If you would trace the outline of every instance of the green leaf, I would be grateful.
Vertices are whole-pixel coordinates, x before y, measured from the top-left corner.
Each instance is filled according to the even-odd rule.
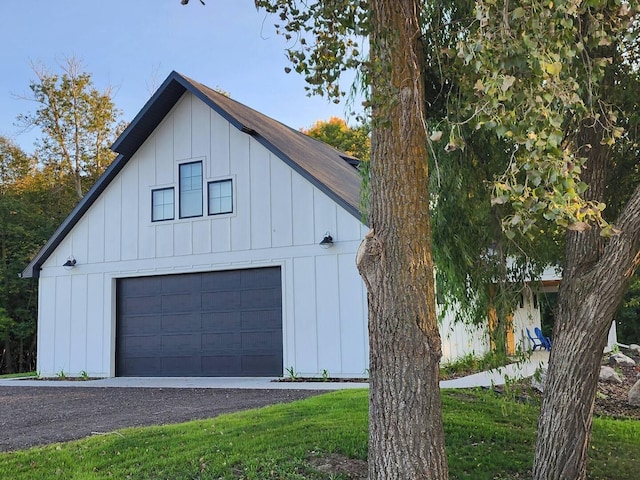
[[[523,7],[516,7],[518,8],[514,9],[511,15],[513,20],[518,19],[524,17],[526,13]]]
[[[545,64],[545,71],[550,75],[555,76],[559,75],[562,69],[562,63],[560,62],[552,62],[554,63],[549,63]]]
[[[505,76],[501,87],[502,91],[505,92],[513,85],[516,79],[514,76]]]

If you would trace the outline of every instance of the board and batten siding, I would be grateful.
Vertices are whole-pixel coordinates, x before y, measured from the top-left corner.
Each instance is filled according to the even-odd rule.
[[[365,288],[355,266],[355,253],[366,231],[361,222],[249,135],[240,131],[195,96],[186,93],[74,227],[43,265],[40,274],[38,356],[38,370],[42,376],[87,374],[98,378],[115,375],[116,282],[117,278],[277,266],[281,267],[283,292],[283,369],[291,367],[302,375],[321,375],[324,369],[332,376],[365,376],[368,365],[367,310]],[[178,165],[183,162],[203,161],[204,198],[208,181],[232,178],[235,204],[231,215],[208,216],[205,201],[203,217],[178,219]],[[151,190],[164,187],[175,187],[175,221],[151,222]],[[336,241],[332,248],[324,250],[317,245],[328,230]],[[61,266],[70,255],[78,261],[70,271]]]

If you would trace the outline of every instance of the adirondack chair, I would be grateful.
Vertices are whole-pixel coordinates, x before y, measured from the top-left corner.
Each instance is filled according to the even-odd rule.
[[[543,335],[542,331],[537,327],[534,327],[534,332],[539,340],[542,344],[546,350],[550,351],[552,346],[552,343],[550,338]]]
[[[536,337],[532,337],[530,330],[526,327],[526,331],[529,338],[533,345],[532,349],[534,352],[536,348],[540,347],[540,349],[546,349],[546,344],[544,343]]]

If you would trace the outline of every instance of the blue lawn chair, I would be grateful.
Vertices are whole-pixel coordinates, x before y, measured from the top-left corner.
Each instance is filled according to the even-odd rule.
[[[540,349],[546,349],[546,344],[537,338],[532,336],[531,333],[527,327],[526,331],[529,338],[533,345],[532,350],[535,352],[536,348],[540,347]]]
[[[543,335],[542,331],[537,327],[534,327],[534,332],[539,340],[542,344],[546,350],[550,351],[552,346],[552,343],[550,338]]]

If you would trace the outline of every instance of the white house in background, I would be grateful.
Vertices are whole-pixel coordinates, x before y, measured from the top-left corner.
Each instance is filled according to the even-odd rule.
[[[173,71],[112,147],[119,155],[22,273],[39,281],[37,368],[42,376],[82,374],[98,377],[129,376],[282,376],[289,367],[303,376],[320,376],[324,370],[337,377],[365,377],[368,366],[367,304],[365,288],[355,265],[355,253],[367,229],[358,210],[361,182],[351,157],[255,111],[195,81]],[[445,361],[469,353],[482,354],[490,349],[486,330],[469,331],[447,318],[441,328]]]
[[[514,354],[519,351],[528,351],[532,349],[532,343],[527,334],[527,328],[534,336],[534,327],[541,328],[543,323],[543,308],[544,298],[557,294],[562,274],[554,266],[545,269],[540,278],[523,287],[520,302],[513,311],[512,324],[507,333],[506,343],[508,354]],[[469,325],[456,321],[456,311],[447,311],[441,322],[440,332],[442,337],[443,362],[453,361],[467,354],[482,356],[491,350],[489,335],[489,320],[485,325],[479,326]],[[605,351],[610,351],[617,345],[617,335],[615,321],[610,328]],[[546,321],[553,322],[553,318]]]

